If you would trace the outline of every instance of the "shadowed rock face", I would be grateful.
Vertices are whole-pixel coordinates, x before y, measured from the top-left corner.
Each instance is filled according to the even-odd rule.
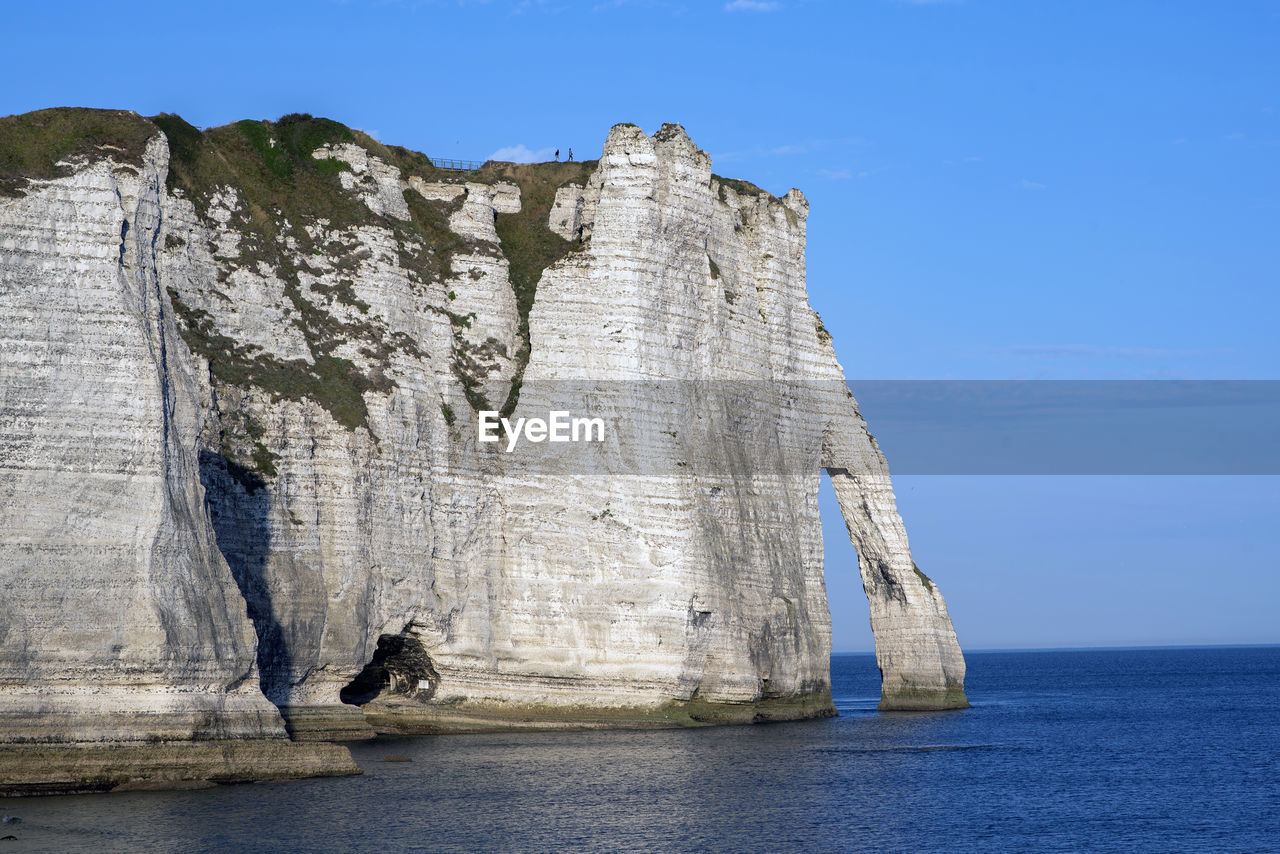
[[[0,578],[1,739],[254,737],[353,737],[377,727],[404,733],[526,721],[663,724],[828,715],[830,634],[817,503],[819,470],[829,471],[860,561],[884,682],[883,708],[963,707],[964,664],[941,596],[913,564],[884,463],[847,391],[831,342],[806,301],[804,263],[806,200],[795,189],[782,198],[710,174],[710,160],[673,124],[649,137],[632,125],[613,128],[598,162],[488,166],[476,173],[450,173],[335,124],[300,116],[198,132],[173,117],[128,118],[146,150],[82,147],[0,201]],[[559,405],[606,418],[611,438],[599,447],[541,445],[513,455],[476,440],[476,409],[541,417]]]

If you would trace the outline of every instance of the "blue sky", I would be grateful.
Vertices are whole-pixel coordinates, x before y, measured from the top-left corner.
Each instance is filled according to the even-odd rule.
[[[810,198],[809,288],[851,379],[1277,379],[1280,299],[1280,2],[906,0],[674,2],[516,2],[258,2],[250,3],[6,3],[0,114],[68,104],[176,112],[202,126],[300,111],[325,115],[433,155],[481,159],[503,150],[574,149],[579,158],[595,157],[610,124],[630,120],[652,132],[664,121],[681,121],[723,174],[749,179],[778,194],[796,185]],[[920,562],[947,593],[962,644],[973,647],[1280,641],[1279,481],[1265,477],[911,477],[899,478],[900,503]],[[823,489],[836,649],[870,649],[865,607],[828,487]]]

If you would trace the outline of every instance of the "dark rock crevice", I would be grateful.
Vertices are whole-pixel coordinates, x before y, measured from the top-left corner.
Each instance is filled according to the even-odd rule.
[[[217,546],[230,568],[235,581],[244,599],[258,639],[257,654],[260,687],[264,695],[278,706],[288,697],[292,667],[292,658],[287,635],[273,605],[271,587],[266,576],[267,562],[271,544],[271,531],[269,523],[269,490],[264,489],[265,481],[255,472],[214,451],[200,450],[199,470]]]

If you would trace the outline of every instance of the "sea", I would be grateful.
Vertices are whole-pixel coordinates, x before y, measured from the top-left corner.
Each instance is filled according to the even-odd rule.
[[[832,656],[833,695],[840,717],[818,721],[687,730],[513,733],[384,739],[351,746],[364,776],[266,784],[241,784],[196,791],[123,793],[0,800],[0,813],[20,819],[0,826],[0,852],[399,852],[567,851],[742,852],[1280,852],[1280,646],[967,653],[967,689],[973,708],[943,713],[881,713],[876,710],[879,676],[872,655]],[[413,761],[385,761],[396,753]]]

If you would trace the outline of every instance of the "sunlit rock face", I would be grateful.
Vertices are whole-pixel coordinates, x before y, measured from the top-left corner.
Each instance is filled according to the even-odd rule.
[[[199,478],[199,434],[207,401],[194,362],[180,336],[157,270],[155,241],[162,224],[168,150],[163,138],[155,134],[127,165],[103,158],[16,197],[0,198],[0,596],[0,742],[285,737],[280,715],[258,690],[255,635],[240,594],[210,526]]]
[[[599,160],[581,164],[490,164],[475,173],[450,172],[336,124],[299,116],[199,132],[174,117],[157,117],[140,152],[95,149],[0,199],[0,578],[0,714],[54,741],[102,728],[191,738],[204,731],[309,739],[495,726],[678,724],[830,715],[830,635],[817,498],[820,470],[830,472],[869,596],[887,709],[964,706],[964,663],[940,593],[914,566],[882,456],[868,433],[805,289],[805,198],[795,189],[779,200],[751,185],[712,176],[710,160],[673,124],[649,136],[630,124],[612,128]],[[604,420],[608,436],[592,444],[479,442],[478,411],[535,419],[559,408]]]

